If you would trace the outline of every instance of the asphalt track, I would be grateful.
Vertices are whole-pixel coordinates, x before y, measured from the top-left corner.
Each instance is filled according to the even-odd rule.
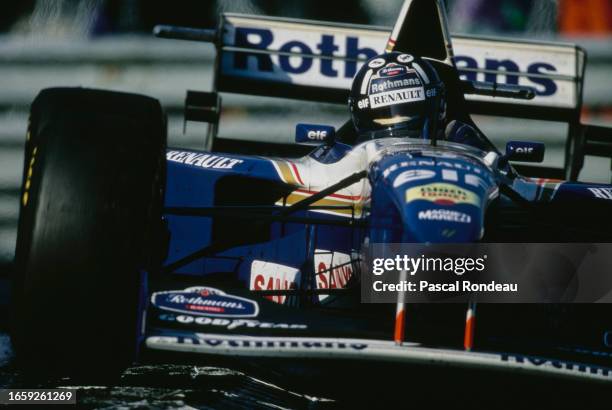
[[[10,359],[5,356],[0,371],[0,388],[66,388],[75,389],[79,408],[130,409],[263,409],[296,408],[324,409],[337,406],[337,402],[307,396],[290,391],[250,376],[244,373],[221,367],[206,367],[182,365],[162,365],[133,367],[125,371],[117,383],[110,385],[81,385],[67,379],[42,381],[37,384],[24,380],[23,376],[15,369]],[[8,335],[2,334],[0,338],[2,345],[2,354],[7,354]]]

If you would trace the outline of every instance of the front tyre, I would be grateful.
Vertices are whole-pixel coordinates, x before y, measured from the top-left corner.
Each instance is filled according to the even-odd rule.
[[[145,96],[79,88],[53,88],[43,90],[32,103],[25,153],[21,203],[14,272],[12,280],[11,335],[19,364],[41,371],[73,375],[80,374],[115,372],[130,364],[137,349],[138,308],[140,292],[140,271],[155,268],[151,251],[160,230],[165,172],[166,122],[158,101]]]

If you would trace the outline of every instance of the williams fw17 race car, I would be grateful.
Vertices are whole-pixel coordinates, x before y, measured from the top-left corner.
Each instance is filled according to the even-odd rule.
[[[406,305],[406,321],[398,333],[395,305],[360,303],[364,245],[370,243],[607,242],[611,240],[612,185],[576,183],[586,155],[612,156],[612,131],[580,123],[586,52],[575,45],[450,35],[442,1],[406,0],[391,33],[381,28],[223,13],[216,31],[158,25],[154,33],[160,37],[212,42],[217,46],[213,92],[187,92],[186,120],[210,123],[207,151],[166,148],[166,119],[158,101],[141,95],[79,88],[43,89],[32,104],[26,142],[15,272],[12,281],[12,339],[20,366],[78,376],[115,374],[131,364],[157,360],[231,364],[270,374],[288,383],[287,375],[307,378],[306,389],[325,394],[338,394],[338,380],[385,384],[435,384],[462,391],[457,379],[492,388],[502,382],[562,394],[564,383],[592,389],[612,383],[612,317],[608,305],[479,305],[477,333],[465,325],[475,304]],[[350,95],[354,118],[362,108],[391,107],[400,99],[438,101],[443,88],[445,99],[424,122],[420,134],[394,134],[363,139],[351,121],[339,128],[298,123],[295,145],[245,142],[217,137],[221,109],[219,93],[237,93],[346,104],[354,76],[357,86],[379,93],[363,99]],[[544,146],[536,142],[509,141],[505,152],[499,152],[472,121],[471,114],[548,120],[568,123],[564,168],[524,165],[542,161]],[[476,140],[439,139],[436,122],[441,113],[473,129]],[[424,187],[436,191],[435,200],[412,200],[409,195]],[[361,79],[365,66],[377,71],[378,78]],[[409,70],[402,65],[417,62],[430,68]],[[412,93],[393,93],[400,80]],[[436,74],[440,88],[419,86],[433,81]]]

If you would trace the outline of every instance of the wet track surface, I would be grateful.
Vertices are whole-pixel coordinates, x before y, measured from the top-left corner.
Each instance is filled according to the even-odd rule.
[[[69,379],[44,379],[27,377],[18,370],[13,357],[8,330],[8,266],[0,266],[0,388],[69,388],[77,390],[78,407],[109,409],[248,409],[254,408],[263,409],[297,408],[324,409],[337,407],[338,403],[329,399],[313,397],[292,391],[236,370],[221,367],[165,364],[136,366],[125,371],[119,379],[109,384],[81,384]]]
[[[142,408],[161,409],[218,409],[228,409],[259,408],[264,409],[297,408],[324,409],[334,407],[339,403],[325,399],[311,397],[290,391],[231,369],[216,367],[201,367],[182,365],[162,365],[133,367],[124,372],[119,381],[111,385],[92,385],[74,384],[70,379],[49,380],[43,381],[38,384],[27,381],[15,370],[11,360],[7,360],[0,370],[0,383],[3,388],[65,388],[76,389],[79,407],[88,408],[121,409],[138,409]],[[6,352],[7,335],[1,335],[2,349]]]

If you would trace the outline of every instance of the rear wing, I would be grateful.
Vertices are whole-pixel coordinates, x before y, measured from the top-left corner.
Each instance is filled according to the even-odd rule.
[[[352,78],[364,61],[384,50],[391,28],[226,13],[221,15],[218,30],[197,30],[160,26],[156,27],[155,34],[161,37],[178,38],[214,42],[217,48],[213,93],[203,93],[198,97],[192,92],[186,103],[195,120],[217,123],[220,107],[200,105],[204,114],[196,114],[198,107],[195,100],[218,101],[217,93],[225,92],[346,104]],[[493,83],[496,89],[503,85],[532,87],[535,92],[534,99],[512,99],[474,94],[479,91],[473,87],[465,87],[468,113],[475,114],[545,120],[565,122],[569,124],[564,169],[548,169],[546,177],[576,179],[582,166],[585,154],[607,156],[612,136],[608,131],[594,130],[580,124],[584,75],[586,64],[586,52],[577,45],[547,42],[510,40],[497,38],[456,35],[452,37],[454,52],[453,60],[463,80]],[[597,134],[597,143],[589,144],[589,135]]]
[[[384,50],[390,32],[389,28],[353,25],[329,24],[320,22],[230,14],[223,14],[221,20],[221,31],[216,79],[217,91],[272,96],[277,96],[326,102],[346,103],[352,78],[363,62]],[[463,79],[493,83],[530,86],[537,92],[533,100],[516,100],[478,95],[466,95],[470,113],[567,121],[569,116],[576,115],[582,103],[582,90],[586,57],[585,51],[575,45],[507,40],[466,36],[453,36],[454,60]]]

